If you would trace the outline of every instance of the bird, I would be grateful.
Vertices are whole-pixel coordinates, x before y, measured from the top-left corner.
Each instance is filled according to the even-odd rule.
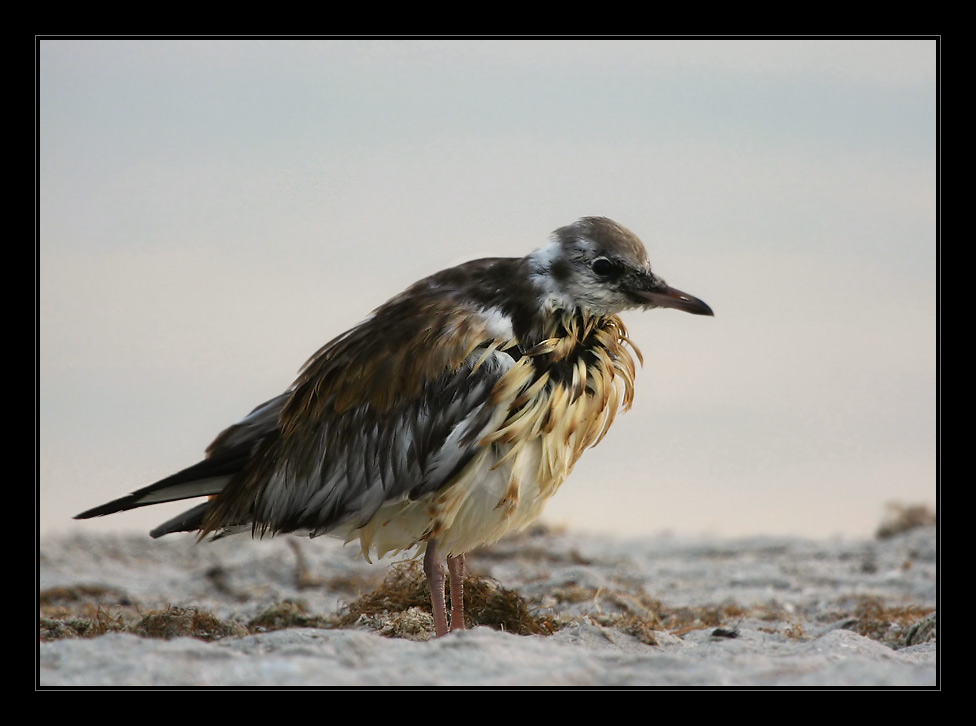
[[[618,314],[629,309],[669,308],[697,315],[714,315],[707,303],[670,286],[652,270],[645,247],[634,233],[608,218],[593,216],[556,229],[542,246],[523,257],[486,258],[465,262],[420,280],[313,353],[286,392],[260,405],[216,437],[200,462],[122,497],[79,514],[75,519],[86,519],[170,501],[205,497],[202,502],[149,532],[153,538],[180,532],[196,533],[199,541],[247,531],[255,538],[283,534],[330,535],[358,543],[365,560],[401,553],[424,561],[436,637],[465,628],[462,592],[466,553],[526,527],[539,517],[547,500],[559,489],[584,451],[602,441],[617,414],[633,405],[636,364],[644,359]],[[445,590],[445,559],[450,588],[450,618]]]

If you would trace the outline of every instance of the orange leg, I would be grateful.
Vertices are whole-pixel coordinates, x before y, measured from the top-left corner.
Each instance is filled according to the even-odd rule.
[[[451,614],[450,631],[465,630],[463,599],[463,583],[465,571],[465,555],[447,556],[447,563],[450,579],[451,607]]]
[[[440,637],[446,634],[448,630],[445,595],[445,584],[444,571],[438,556],[435,540],[428,540],[424,561],[424,569],[431,595],[432,607],[436,636]]]

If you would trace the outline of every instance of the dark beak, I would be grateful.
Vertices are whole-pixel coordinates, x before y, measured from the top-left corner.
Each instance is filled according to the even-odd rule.
[[[704,301],[667,285],[664,281],[654,277],[653,283],[640,290],[634,291],[635,295],[642,304],[651,307],[671,308],[697,315],[703,315],[714,316],[713,311]]]

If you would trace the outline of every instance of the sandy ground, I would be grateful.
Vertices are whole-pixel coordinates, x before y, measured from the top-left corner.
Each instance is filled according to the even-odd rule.
[[[376,588],[390,570],[388,561],[370,565],[332,539],[229,539],[196,545],[191,537],[155,541],[141,536],[78,535],[41,539],[38,566],[41,617],[37,677],[39,687],[268,686],[618,687],[745,686],[901,686],[939,686],[935,610],[937,603],[937,533],[935,527],[920,527],[887,539],[813,541],[784,538],[716,539],[661,536],[626,541],[542,530],[507,540],[469,557],[469,573],[517,592],[533,612],[560,626],[553,635],[518,635],[483,626],[429,640],[429,616],[417,609],[385,619],[363,617],[353,627],[254,627],[253,619],[284,602],[294,603],[319,626],[331,624],[361,595]],[[141,637],[126,631],[92,637],[67,637],[79,616],[120,622],[164,610],[169,606],[197,609],[237,628],[221,639]],[[295,544],[307,569],[300,569]]]

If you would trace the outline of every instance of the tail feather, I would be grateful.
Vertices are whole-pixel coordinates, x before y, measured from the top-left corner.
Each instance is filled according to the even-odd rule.
[[[230,479],[240,468],[240,461],[224,459],[208,459],[125,496],[76,515],[74,519],[87,519],[156,504],[204,496],[210,496],[220,493]]]
[[[206,458],[198,463],[130,494],[76,515],[74,519],[88,519],[156,504],[199,497],[212,497],[220,493],[232,479],[247,468],[256,449],[264,438],[276,434],[280,410],[292,393],[289,391],[258,406],[241,421],[222,432],[208,448]],[[154,538],[173,532],[198,530],[211,501],[200,504],[155,528],[151,533]],[[233,527],[246,526],[242,524]]]
[[[158,538],[167,534],[182,532],[193,532],[200,529],[205,515],[210,506],[211,502],[206,501],[186,511],[151,530],[150,536],[154,538]]]

